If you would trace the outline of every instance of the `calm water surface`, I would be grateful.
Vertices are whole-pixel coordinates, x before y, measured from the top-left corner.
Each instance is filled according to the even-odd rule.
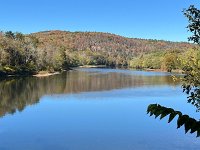
[[[113,69],[76,69],[76,70],[49,77],[40,78],[30,77],[26,78],[10,79],[0,81],[0,150],[100,150],[189,150],[197,150],[200,146],[200,139],[196,138],[196,134],[185,134],[183,127],[177,130],[175,120],[168,124],[166,119],[160,120],[153,117],[149,117],[146,113],[148,105],[154,103],[158,103],[166,107],[171,107],[176,110],[180,110],[183,114],[187,114],[199,120],[199,113],[196,113],[196,109],[192,105],[187,103],[186,95],[183,93],[179,83],[174,83],[169,73],[162,73]]]

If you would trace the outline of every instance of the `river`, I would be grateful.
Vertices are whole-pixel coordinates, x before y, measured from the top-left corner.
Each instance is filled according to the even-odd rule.
[[[180,83],[173,81],[170,73],[149,72],[132,70],[114,69],[77,68],[75,70],[52,76],[39,78],[35,77],[11,78],[0,81],[0,150],[101,150],[190,150],[197,150],[200,146],[200,139],[196,138],[196,134],[185,134],[184,128],[176,129],[176,120],[168,124],[166,119],[156,119],[147,115],[147,108],[149,104],[157,103],[180,111],[184,114],[187,114],[198,120],[199,116],[194,106],[187,103],[187,96],[182,91]]]

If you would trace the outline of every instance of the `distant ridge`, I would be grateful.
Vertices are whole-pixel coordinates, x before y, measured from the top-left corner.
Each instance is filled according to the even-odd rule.
[[[159,39],[152,39],[150,38],[148,39],[136,37],[128,37],[113,33],[106,32],[90,31],[73,31],[57,30],[45,30],[43,31],[42,31],[30,33],[31,34],[33,35],[43,33],[60,33],[58,32],[62,33],[60,32],[71,33],[98,33],[96,34],[100,33],[103,34],[107,34],[115,36],[118,36],[123,38],[132,39],[146,40],[161,41],[176,43],[187,43],[191,44],[191,43],[183,41],[174,41]]]
[[[185,42],[176,42],[160,40],[151,39],[129,38],[128,38],[114,34],[109,33],[97,32],[75,32],[65,31],[55,30],[52,30],[48,31],[43,31],[30,34],[36,36],[42,43],[42,45],[62,46],[72,50],[79,51],[89,49],[92,51],[97,51],[105,53],[111,53],[117,55],[125,55],[129,57],[133,57],[137,56],[141,54],[145,54],[158,51],[171,51],[173,50],[184,51],[192,48],[196,45]]]

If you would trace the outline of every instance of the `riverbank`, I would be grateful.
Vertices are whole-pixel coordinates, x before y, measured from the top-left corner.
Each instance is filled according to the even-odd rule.
[[[144,71],[157,72],[169,72],[167,70],[159,69],[152,69],[146,68],[148,69],[144,69]],[[175,69],[170,72],[172,73],[183,73],[183,70],[177,69]]]
[[[108,68],[108,66],[104,65],[84,65],[82,66],[77,67],[79,68]]]
[[[41,71],[36,74],[31,76],[38,77],[45,77],[54,75],[59,74],[61,73],[59,72],[55,72],[51,73],[46,71]]]
[[[134,69],[135,70],[139,70],[137,69],[136,68],[122,67],[111,67],[104,65],[82,65],[84,66],[79,66],[76,68],[106,68],[121,69],[126,69],[130,70]],[[142,68],[144,69],[138,69],[140,70],[144,71],[153,72],[169,72],[167,70],[159,69],[154,69],[146,68]],[[173,73],[183,73],[183,70],[178,69],[174,69],[170,72]]]
[[[74,69],[71,68],[66,69],[61,71],[52,72],[44,71],[40,71],[36,73],[30,74],[32,73],[28,74],[30,73],[18,74],[0,74],[0,77],[4,78],[11,77],[16,77],[31,76],[40,78],[42,77],[46,77],[59,74],[63,72],[64,71],[69,71]],[[76,68],[111,68],[105,65],[85,65],[83,66],[79,66]],[[167,72],[166,70],[158,69],[142,68],[144,69],[139,69],[143,71],[154,72]],[[170,72],[175,73],[183,73],[183,71],[181,70],[175,69],[177,70],[173,70]],[[120,67],[120,69],[124,69],[131,70],[133,69],[136,70],[138,69],[124,67]]]
[[[5,79],[11,77],[25,77],[29,76],[38,77],[45,77],[54,75],[59,74],[65,71],[69,71],[74,69],[70,68],[64,70],[52,72],[46,71],[41,71],[32,73],[34,72],[16,72],[18,73],[12,72],[11,73],[9,72],[10,73],[6,72],[0,71],[0,78]]]
[[[31,76],[38,77],[45,77],[59,74],[63,72],[73,70],[72,68],[67,68],[67,69],[59,71],[53,72],[44,71],[40,71],[36,74],[35,74]]]

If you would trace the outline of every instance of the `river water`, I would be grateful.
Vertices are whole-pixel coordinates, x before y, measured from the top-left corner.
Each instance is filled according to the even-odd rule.
[[[52,76],[39,78],[34,77],[12,78],[0,81],[0,150],[101,150],[195,150],[200,148],[200,138],[196,138],[196,134],[185,133],[184,128],[177,129],[176,120],[168,124],[167,122],[168,118],[162,119],[151,117],[146,113],[148,105],[157,103],[163,106],[172,108],[199,120],[199,113],[196,113],[196,108],[192,105],[187,103],[187,96],[182,91],[180,83],[172,80],[171,74],[167,73],[151,72],[117,69],[86,69],[82,68]]]

